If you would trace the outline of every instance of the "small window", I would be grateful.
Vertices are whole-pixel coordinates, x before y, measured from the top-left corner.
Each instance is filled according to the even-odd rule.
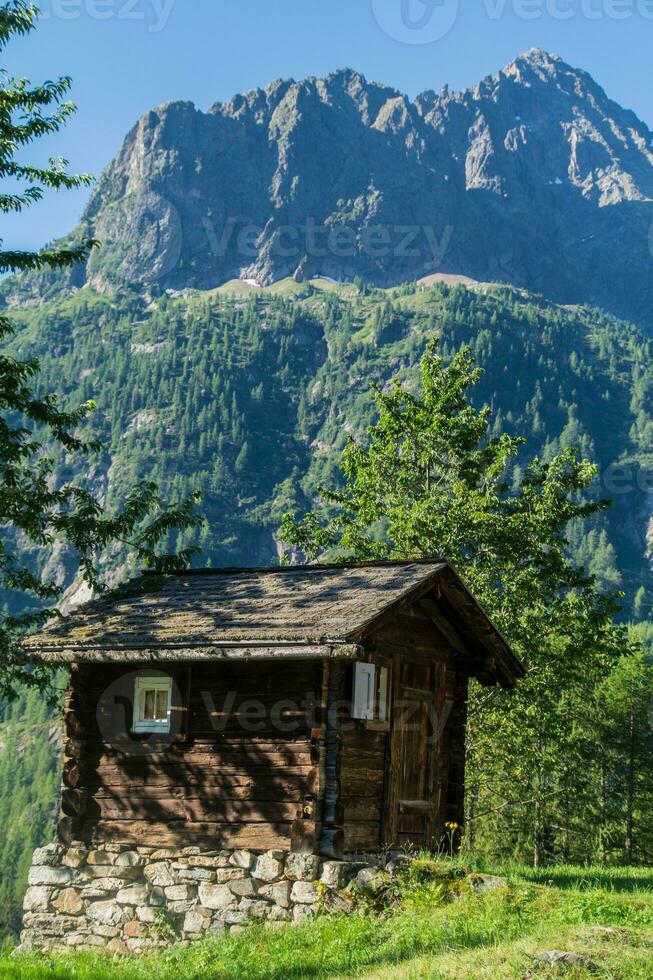
[[[356,719],[367,720],[374,720],[376,693],[375,675],[376,671],[375,665],[357,662],[354,666],[354,673],[352,717]]]
[[[132,728],[134,732],[162,732],[166,733],[170,731],[172,683],[172,677],[158,676],[154,677],[140,676],[135,681],[133,724]]]

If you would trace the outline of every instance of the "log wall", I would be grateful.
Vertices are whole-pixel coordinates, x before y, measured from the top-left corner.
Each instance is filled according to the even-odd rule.
[[[336,661],[234,662],[154,665],[174,677],[173,720],[171,737],[131,735],[131,704],[136,670],[120,665],[94,664],[73,666],[66,708],[66,732],[60,839],[65,845],[76,839],[94,846],[112,842],[164,847],[194,845],[213,848],[283,849],[335,857],[397,844],[438,847],[448,822],[462,823],[464,786],[464,749],[469,655],[467,645],[441,615],[434,598],[404,608],[379,624],[363,641],[370,661],[389,670],[389,714],[387,722],[351,719],[352,664]],[[407,731],[402,706],[408,701],[418,706]]]
[[[320,766],[324,748],[322,718],[322,663],[294,662],[290,663],[194,665],[190,668],[170,666],[177,690],[173,712],[173,737],[128,735],[134,673],[117,666],[85,665],[72,669],[66,714],[66,735],[60,834],[63,841],[74,838],[95,844],[111,841],[163,846],[189,844],[218,847],[313,849],[320,790]]]

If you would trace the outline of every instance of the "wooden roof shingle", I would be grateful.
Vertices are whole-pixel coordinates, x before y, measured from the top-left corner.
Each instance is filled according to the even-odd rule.
[[[282,568],[197,570],[165,575],[143,575],[110,594],[86,603],[23,643],[31,659],[61,662],[88,660],[110,661],[219,658],[229,652],[231,656],[357,656],[357,643],[368,627],[393,606],[412,601],[425,593],[441,575],[453,576],[482,622],[483,629],[520,669],[518,661],[448,564],[441,560],[358,564],[290,566]]]

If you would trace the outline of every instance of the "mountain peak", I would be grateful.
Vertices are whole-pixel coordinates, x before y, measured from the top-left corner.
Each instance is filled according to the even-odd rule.
[[[513,62],[522,62],[537,65],[558,65],[563,64],[562,58],[557,54],[538,47],[533,47],[518,55]]]
[[[327,75],[326,78],[346,84],[353,82],[368,84],[366,77],[354,69],[347,67],[344,67],[337,69]]]
[[[564,61],[558,54],[549,52],[540,48],[534,47],[518,55],[504,68],[501,74],[511,76],[517,80],[521,81],[533,76],[538,77],[541,81],[555,80],[563,76],[571,75],[587,75],[582,70],[576,69]]]
[[[649,323],[653,303],[649,243],[653,211],[653,135],[637,117],[611,101],[591,76],[539,47],[518,55],[508,66],[465,92],[426,93],[412,102],[397,90],[371,81],[349,67],[320,78],[279,80],[201,112],[188,103],[177,103],[145,115],[99,182],[84,215],[86,232],[104,242],[86,269],[78,270],[75,284],[87,281],[99,289],[111,289],[124,281],[145,284],[156,281],[171,289],[208,288],[237,277],[262,284],[296,274],[344,279],[359,275],[380,286],[444,270],[482,281],[506,280],[544,293],[561,302],[593,301],[624,317]],[[344,227],[353,244],[343,247],[332,230]],[[411,228],[411,245],[402,244],[401,230]]]

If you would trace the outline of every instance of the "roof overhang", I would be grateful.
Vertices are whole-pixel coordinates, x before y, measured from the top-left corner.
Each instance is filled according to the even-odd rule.
[[[52,664],[93,663],[97,664],[242,661],[354,660],[365,655],[368,637],[403,609],[420,603],[461,656],[461,668],[484,683],[512,688],[525,673],[522,663],[452,566],[444,559],[434,559],[300,566],[285,568],[193,570],[188,572],[133,580],[112,594],[86,604],[23,643],[25,661]]]
[[[518,680],[525,676],[525,668],[484,608],[475,598],[451,564],[446,561],[434,564],[428,577],[404,593],[397,601],[349,633],[347,638],[353,642],[363,642],[366,636],[378,628],[386,618],[390,618],[403,607],[418,602],[435,590],[437,597],[455,613],[459,622],[464,622],[466,638],[485,653],[484,680],[490,684],[499,684],[506,689],[514,688]]]
[[[253,643],[186,646],[171,644],[163,646],[130,648],[119,646],[52,647],[40,646],[37,652],[30,654],[29,661],[36,663],[65,664],[80,663],[135,663],[253,661],[260,662],[310,660],[355,660],[364,655],[364,646],[344,641],[339,642],[319,643],[268,643],[264,645]]]

